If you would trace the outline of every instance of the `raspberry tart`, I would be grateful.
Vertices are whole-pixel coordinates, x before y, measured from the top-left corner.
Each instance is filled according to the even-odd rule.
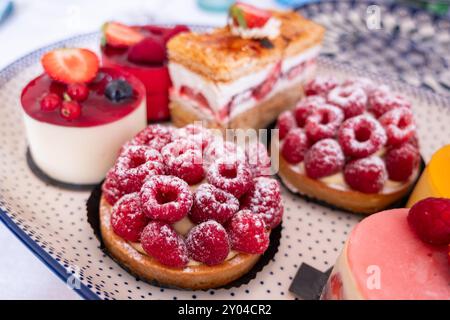
[[[206,33],[187,32],[176,36],[168,42],[169,70],[173,85],[170,91],[170,108],[174,124],[180,126],[200,120],[205,121],[209,127],[225,128],[264,128],[276,119],[279,113],[292,107],[303,94],[302,85],[314,72],[324,32],[322,27],[292,11],[281,12],[265,10],[238,2],[230,7],[228,25]]]
[[[366,218],[353,229],[323,291],[322,299],[331,300],[354,300],[358,299],[371,300],[448,300],[450,296],[450,259],[448,259],[450,238],[450,199],[438,198],[427,198],[418,202],[410,209],[397,209],[380,212]]]
[[[21,94],[24,121],[29,148],[34,162],[43,173],[54,180],[68,184],[79,185],[89,185],[101,182],[110,166],[114,163],[121,145],[146,126],[145,88],[137,78],[123,71],[109,68],[99,68],[98,56],[86,49],[63,48],[46,53],[41,59],[45,72],[26,85]]]
[[[280,141],[274,140],[275,148],[279,153],[279,175],[290,190],[352,212],[368,214],[385,209],[408,194],[417,179],[420,169],[420,155],[417,141],[416,128],[409,102],[403,97],[397,95],[384,85],[377,87],[367,79],[354,79],[338,83],[335,79],[322,77],[311,80],[305,87],[307,97],[301,100],[293,110],[282,113],[278,118],[277,125]]]
[[[257,162],[250,154],[250,150],[263,148],[252,146],[242,150],[232,142],[226,142],[200,127],[196,128],[192,125],[179,129],[152,124],[123,146],[115,165],[111,168],[103,185],[99,214],[102,238],[107,250],[122,265],[141,278],[164,285],[193,289],[205,289],[223,286],[239,278],[250,270],[269,247],[271,229],[275,228],[281,223],[283,212],[279,183],[267,175],[267,170],[252,170]],[[268,157],[267,152],[260,158],[265,161]]]
[[[190,31],[186,26],[180,25],[171,28],[152,25],[134,26],[129,26],[116,22],[111,21],[104,24],[102,29],[103,35],[101,46],[102,62],[105,67],[113,67],[120,68],[132,74],[136,77],[141,80],[145,87],[147,94],[147,116],[149,121],[159,121],[168,120],[170,117],[168,106],[168,93],[171,82],[167,66],[167,62],[166,43],[173,37],[179,33]]]

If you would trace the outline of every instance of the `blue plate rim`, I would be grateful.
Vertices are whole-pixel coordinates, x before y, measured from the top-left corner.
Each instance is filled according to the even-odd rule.
[[[53,272],[66,283],[70,275],[62,265],[48,253],[28,235],[9,216],[7,210],[2,209],[2,204],[0,201],[0,219],[7,228],[37,257]],[[52,43],[38,49],[32,51],[15,60],[0,70],[0,87],[10,80],[24,68],[36,62],[30,59],[37,55],[77,40],[96,36],[100,34],[98,31],[81,34],[66,38]],[[450,101],[449,97],[409,85],[398,80],[392,81],[401,87],[417,95],[419,94],[432,103],[447,105]],[[80,282],[80,289],[73,288],[74,291],[79,294],[82,298],[90,300],[100,300],[100,297],[86,285]],[[323,61],[331,64],[351,71],[355,74],[362,72],[362,70],[349,66],[344,65],[327,58],[323,58]],[[376,79],[380,77],[369,72],[365,72],[369,78]],[[208,28],[208,26],[192,25],[188,25],[192,28]],[[27,62],[28,58],[31,61]]]

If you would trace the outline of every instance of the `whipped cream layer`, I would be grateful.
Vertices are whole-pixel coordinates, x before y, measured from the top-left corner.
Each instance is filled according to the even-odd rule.
[[[320,50],[320,46],[315,46],[295,56],[288,57],[277,63],[270,64],[265,68],[259,71],[229,82],[214,82],[190,70],[184,66],[174,62],[169,62],[169,70],[171,77],[173,86],[171,92],[171,98],[196,109],[208,116],[213,116],[222,115],[227,112],[227,118],[232,118],[238,114],[271,97],[282,90],[295,84],[303,82],[311,76],[315,69],[315,60]],[[254,98],[251,91],[265,82],[276,68],[280,68],[280,74],[271,91],[263,98],[259,100]],[[208,103],[209,107],[208,109],[200,105],[193,99],[182,94],[182,87],[188,87],[194,92],[202,95]],[[233,105],[227,110],[231,101],[233,101]]]
[[[431,246],[421,241],[410,228],[407,221],[408,209],[395,209],[381,212],[366,218],[353,229],[340,256],[337,261],[322,295],[322,299],[341,300],[368,299],[366,300],[393,299],[419,300],[424,299],[450,299],[450,273],[448,269],[446,246]]]
[[[24,122],[30,150],[34,161],[38,167],[50,177],[61,182],[73,184],[95,184],[101,182],[109,169],[113,166],[122,145],[146,127],[146,100],[144,96],[138,107],[124,117],[113,122],[101,125],[88,127],[73,127],[51,124],[36,120],[23,111]]]
[[[280,32],[281,21],[273,17],[265,23],[263,27],[255,28],[244,28],[233,23],[230,24],[230,30],[233,35],[241,37],[245,39],[258,39],[265,38],[274,39],[279,36]]]

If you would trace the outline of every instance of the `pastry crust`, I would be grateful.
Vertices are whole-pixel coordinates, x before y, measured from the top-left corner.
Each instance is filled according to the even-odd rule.
[[[331,205],[354,213],[366,214],[370,214],[381,211],[387,208],[408,194],[413,187],[418,176],[419,170],[417,170],[413,178],[412,178],[400,188],[394,192],[386,193],[368,194],[353,190],[341,190],[330,187],[319,180],[309,178],[306,174],[302,174],[293,170],[291,165],[279,154],[279,172],[278,174],[287,187],[293,191],[314,199],[325,202]]]
[[[171,95],[171,102],[169,106],[171,113],[173,124],[179,128],[196,121],[203,121],[208,128],[217,128],[222,130],[229,129],[252,129],[266,128],[282,112],[293,108],[298,100],[304,96],[302,85],[298,83],[279,92],[272,97],[257,104],[253,107],[236,115],[226,123],[222,123],[215,119],[212,114],[206,116],[206,112],[201,112],[177,99],[176,95]]]
[[[325,29],[321,26],[307,19],[292,11],[281,12],[273,10],[273,16],[281,21],[280,35],[271,41],[274,47],[268,48],[263,46],[260,40],[246,39],[232,35],[228,26],[216,29],[208,33],[198,33],[192,32],[179,34],[170,40],[167,46],[169,59],[212,81],[219,82],[227,82],[235,80],[245,75],[256,72],[264,68],[269,64],[278,62],[284,58],[296,55],[308,49],[321,43],[324,35]]]
[[[110,224],[111,207],[102,196],[100,206],[100,228],[103,241],[108,252],[122,265],[128,270],[139,277],[148,281],[155,281],[164,285],[193,290],[215,288],[223,286],[239,278],[248,272],[256,263],[262,255],[239,253],[231,259],[224,262],[218,265],[212,266],[203,265],[189,266],[182,269],[171,268],[161,264],[155,259],[149,256],[141,254],[126,241],[114,233]]]

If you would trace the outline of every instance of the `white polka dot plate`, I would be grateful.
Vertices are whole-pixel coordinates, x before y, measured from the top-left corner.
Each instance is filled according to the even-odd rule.
[[[0,218],[32,251],[64,280],[87,299],[276,299],[295,299],[294,295],[289,292],[289,287],[300,265],[305,262],[322,271],[330,269],[351,229],[362,217],[331,209],[309,201],[283,190],[285,213],[280,245],[274,258],[247,284],[234,288],[203,291],[194,291],[160,288],[136,279],[100,250],[97,238],[87,220],[86,201],[90,195],[90,191],[73,191],[49,185],[37,178],[28,167],[26,159],[26,141],[22,121],[19,97],[22,89],[27,82],[41,72],[40,59],[42,53],[53,48],[65,46],[87,47],[98,50],[99,34],[93,33],[72,38],[38,50],[18,60],[0,72]],[[413,102],[415,117],[418,123],[422,155],[427,162],[435,150],[450,141],[450,99],[438,95],[389,80],[387,84],[410,97]],[[338,76],[361,75],[381,81],[382,77],[364,73],[325,58],[319,58],[319,73],[332,73]]]

